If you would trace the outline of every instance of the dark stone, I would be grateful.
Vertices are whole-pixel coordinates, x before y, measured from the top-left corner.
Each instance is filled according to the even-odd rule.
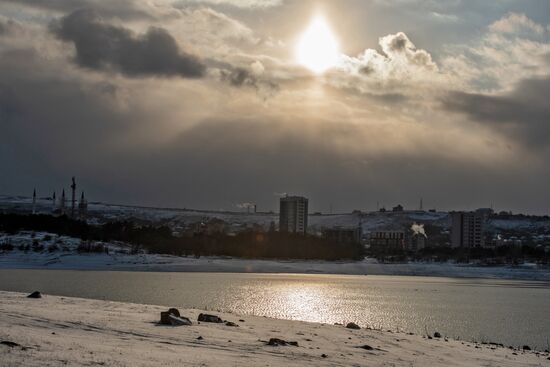
[[[267,343],[267,345],[274,346],[284,346],[289,345],[298,347],[298,342],[294,341],[287,341],[277,338],[271,338]]]
[[[180,312],[176,309],[171,307],[168,311],[162,312],[161,311],[161,315],[160,324],[165,325],[173,325],[173,323],[171,319],[171,315],[177,318],[181,318]]]
[[[322,358],[326,358],[329,357],[325,354],[322,354],[321,356]]]
[[[204,337],[201,336],[197,337],[197,340],[203,340],[203,338]]]
[[[366,345],[366,344],[362,346],[357,347],[359,348],[367,350],[374,350],[374,348],[369,345]]]
[[[532,349],[527,345],[525,345],[521,348],[524,350],[530,351]]]
[[[355,323],[351,322],[346,325],[346,328],[350,329],[354,329],[356,330],[360,329],[360,326]]]
[[[31,298],[36,299],[42,298],[42,296],[40,292],[39,291],[35,291],[33,292],[27,296],[27,298]]]
[[[239,327],[239,325],[233,322],[227,321],[225,323],[226,326],[235,327]]]
[[[188,326],[192,325],[192,324],[191,320],[185,317],[176,317],[175,315],[171,314],[168,315],[169,319],[172,326]]]
[[[9,341],[0,341],[1,346],[2,345],[5,345],[11,348],[16,347],[18,347],[21,346],[17,343]]]
[[[177,317],[181,317],[179,310],[175,308],[171,308],[167,311],[171,314]]]
[[[434,335],[435,338],[441,338],[441,334],[439,332],[435,332]]]
[[[245,320],[244,319],[240,319],[239,322],[245,322]]]
[[[214,315],[204,314],[201,313],[198,317],[198,321],[200,322],[219,323],[223,323],[223,320],[219,317]]]

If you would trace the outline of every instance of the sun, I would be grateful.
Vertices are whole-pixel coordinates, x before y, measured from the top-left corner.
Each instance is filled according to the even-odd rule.
[[[301,36],[296,46],[296,59],[298,63],[306,67],[315,73],[320,74],[333,67],[338,63],[339,55],[339,47],[338,42],[323,16],[318,15],[312,20],[310,25]]]

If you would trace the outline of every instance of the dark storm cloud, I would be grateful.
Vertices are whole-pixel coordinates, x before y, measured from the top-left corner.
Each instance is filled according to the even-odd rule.
[[[247,70],[243,68],[236,68],[230,71],[223,70],[223,78],[228,81],[231,85],[236,86],[250,85],[254,86],[257,82],[255,77]]]
[[[199,77],[203,76],[205,72],[205,66],[197,57],[180,50],[176,41],[164,28],[150,27],[145,34],[136,35],[129,29],[107,23],[95,11],[86,9],[79,9],[53,23],[50,28],[57,37],[63,40],[73,42],[76,50],[76,63],[83,67],[99,70],[115,70],[129,76],[166,76]]]
[[[50,64],[32,49],[18,49],[14,50],[1,50],[0,55],[0,169],[2,176],[0,183],[0,192],[24,192],[29,183],[39,185],[43,191],[48,191],[57,186],[52,184],[69,171],[79,174],[84,167],[92,171],[96,164],[87,160],[93,156],[102,161],[106,161],[104,145],[110,137],[130,128],[131,121],[138,122],[137,116],[127,115],[123,117],[112,108],[113,92],[107,83],[85,84],[80,80],[63,73],[63,68]]]
[[[6,36],[11,35],[13,31],[14,31],[18,28],[18,24],[14,21],[10,19],[4,20],[0,19],[0,36]]]
[[[381,94],[368,93],[363,95],[365,96],[376,101],[388,104],[398,104],[407,102],[409,99],[409,97],[403,94],[399,93],[387,93]]]
[[[254,89],[265,98],[270,96],[279,90],[279,85],[274,81],[264,78],[259,77],[249,70],[241,67],[234,67],[230,65],[226,65],[223,69],[220,70],[221,79],[233,87],[250,87]]]
[[[144,167],[148,167],[148,176],[139,178],[140,186],[131,188],[145,197],[150,194],[145,188],[162,185],[161,191],[167,195],[182,200],[182,205],[218,208],[230,208],[235,201],[253,201],[263,208],[277,210],[277,199],[272,192],[285,192],[308,195],[313,210],[327,210],[330,202],[340,206],[339,210],[358,208],[374,209],[377,200],[388,206],[402,203],[409,207],[417,204],[420,196],[429,196],[430,205],[443,205],[457,209],[470,208],[493,200],[502,205],[521,205],[521,200],[537,202],[541,196],[510,198],[509,191],[519,184],[537,190],[540,182],[522,182],[521,176],[513,178],[506,169],[499,167],[481,169],[474,161],[466,164],[426,152],[405,152],[387,155],[354,156],[348,152],[335,150],[331,144],[333,140],[353,141],[359,135],[363,135],[360,126],[342,127],[342,123],[301,121],[300,129],[314,128],[316,133],[313,137],[295,133],[293,122],[241,120],[205,120],[188,130],[172,143],[152,152],[140,152],[131,165],[124,167],[124,176],[133,177],[139,176]],[[164,177],[170,172],[171,181],[159,183],[157,177]],[[365,144],[375,144],[374,138],[365,140]],[[539,172],[539,177],[548,177],[548,172]],[[484,172],[481,180],[480,170]]]
[[[92,8],[101,11],[105,16],[116,17],[123,19],[149,19],[153,18],[152,14],[143,7],[139,7],[139,1],[131,0],[119,0],[113,1],[95,0],[14,0],[2,0],[6,3],[11,3],[28,7],[50,11],[55,11],[63,13],[67,13],[84,8]]]
[[[527,144],[547,148],[550,137],[550,105],[547,100],[550,93],[550,78],[543,79],[529,79],[521,81],[511,93],[502,96],[457,92],[452,93],[445,98],[443,102],[445,108],[450,111],[459,112],[467,115],[474,120],[491,125],[496,131],[506,133],[513,138],[522,140]]]
[[[410,41],[409,40],[405,34],[401,32],[400,32],[390,39],[387,46],[390,50],[398,52],[405,50],[405,49],[408,45]]]

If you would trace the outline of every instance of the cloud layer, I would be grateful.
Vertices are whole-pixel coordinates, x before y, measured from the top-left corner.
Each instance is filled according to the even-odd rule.
[[[50,2],[11,0],[0,4],[0,168],[6,179],[0,180],[0,193],[25,194],[35,186],[45,194],[64,185],[68,176],[77,175],[92,199],[142,204],[232,209],[236,203],[258,203],[260,209],[276,209],[275,191],[310,195],[313,210],[327,210],[331,203],[336,210],[373,209],[377,201],[388,206],[401,203],[408,207],[415,206],[422,195],[427,205],[445,209],[461,209],[494,204],[505,209],[545,212],[550,204],[550,195],[546,188],[550,178],[548,139],[550,114],[545,96],[550,93],[550,44],[547,20],[533,20],[529,5],[520,14],[500,6],[472,5],[481,16],[474,35],[465,30],[460,40],[455,35],[424,37],[429,30],[442,29],[441,14],[454,19],[448,27],[459,27],[473,15],[456,3],[404,1],[388,2],[345,1],[352,11],[328,10],[345,51],[340,65],[319,77],[293,62],[293,41],[312,11],[306,1],[166,1],[146,2],[127,0],[120,2],[55,0]],[[384,23],[374,39],[357,30],[366,23],[361,12],[385,15]],[[345,35],[361,46],[347,46]],[[413,17],[416,27],[407,26],[407,17]],[[394,21],[391,14],[407,14]],[[428,23],[434,28],[420,29]]]

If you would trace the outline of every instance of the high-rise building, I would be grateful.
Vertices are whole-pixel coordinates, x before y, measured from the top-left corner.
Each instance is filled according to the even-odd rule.
[[[451,245],[453,248],[462,247],[468,248],[477,247],[485,247],[485,237],[484,228],[487,217],[486,213],[475,211],[477,212],[455,212],[451,213],[451,218],[452,222],[451,229]]]
[[[280,199],[279,229],[281,232],[285,232],[305,234],[307,233],[308,216],[308,199],[304,197],[294,196],[287,196]]]

